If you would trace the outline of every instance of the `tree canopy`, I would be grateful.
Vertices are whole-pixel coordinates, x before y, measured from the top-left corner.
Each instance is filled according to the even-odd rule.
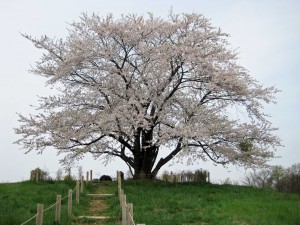
[[[34,38],[26,34],[22,35],[33,42],[36,47],[44,50],[43,55],[30,72],[46,77],[49,85],[57,87],[58,93],[52,96],[40,97],[40,104],[37,108],[37,114],[26,116],[19,114],[20,126],[14,131],[22,137],[16,143],[24,146],[27,152],[34,150],[41,152],[47,147],[53,146],[60,154],[64,154],[63,163],[71,163],[90,152],[94,157],[108,160],[112,157],[119,157],[131,168],[136,178],[153,178],[162,166],[174,158],[186,159],[188,163],[210,160],[222,164],[233,163],[248,167],[264,165],[274,155],[274,151],[280,144],[279,138],[273,134],[274,129],[268,120],[268,116],[263,111],[264,104],[275,103],[274,95],[278,91],[273,87],[264,87],[248,73],[246,69],[239,65],[236,52],[232,50],[227,40],[228,35],[211,25],[208,19],[199,14],[175,14],[171,12],[166,20],[150,14],[146,17],[134,15],[125,15],[115,20],[112,15],[104,16],[82,14],[79,21],[70,24],[69,35],[62,40],[45,36]]]

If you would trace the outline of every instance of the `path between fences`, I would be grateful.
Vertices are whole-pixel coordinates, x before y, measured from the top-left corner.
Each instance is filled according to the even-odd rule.
[[[86,215],[78,216],[76,220],[80,223],[73,223],[73,225],[91,225],[91,220],[94,221],[93,225],[105,225],[106,220],[111,219],[103,214],[107,206],[105,203],[105,198],[110,197],[118,197],[110,193],[104,193],[101,189],[101,185],[99,185],[97,191],[95,191],[99,193],[87,194],[91,198],[90,200],[90,204],[89,213],[91,213],[91,215]],[[127,203],[126,198],[126,194],[125,196],[124,191],[122,188],[122,183],[121,174],[118,170],[117,173],[118,195],[118,196],[120,204],[122,216],[121,214],[121,222],[117,224],[128,225],[146,225],[144,224],[135,224],[133,216],[133,204],[131,203]],[[79,220],[84,220],[82,221]]]
[[[105,202],[107,198],[114,197],[118,197],[113,194],[104,192],[102,187],[99,183],[96,193],[86,194],[90,197],[89,198],[90,203],[88,211],[85,215],[81,215],[75,218],[74,217],[75,221],[71,224],[74,225],[105,225],[105,222],[110,218],[105,212],[108,206],[107,206]]]
[[[86,215],[81,215],[73,218],[72,225],[105,225],[106,220],[111,219],[106,215],[104,213],[108,207],[105,202],[105,198],[110,197],[118,197],[119,200],[122,214],[121,219],[121,225],[139,225],[135,224],[133,216],[133,204],[126,201],[126,196],[122,188],[122,184],[121,173],[117,171],[118,196],[110,193],[105,193],[106,189],[100,184],[98,184],[98,188],[96,189],[95,193],[87,194],[90,198],[90,203],[88,211]],[[73,199],[72,195],[75,190],[76,194],[76,203],[79,205],[80,193],[83,193],[84,181],[84,177],[82,176],[80,181],[76,181],[76,189],[69,189],[69,194],[61,199],[61,195],[57,195],[56,203],[44,210],[44,204],[37,204],[37,214],[20,225],[24,225],[36,218],[36,225],[43,225],[43,213],[56,206],[55,213],[55,223],[60,224],[61,205],[61,201],[66,198],[68,198],[68,216],[72,218],[72,205]],[[89,183],[88,178],[88,172],[87,177],[86,186]],[[92,175],[90,180],[92,181]]]
[[[110,193],[104,193],[102,189],[100,184],[97,191],[95,191],[99,193],[87,194],[91,199],[90,200],[90,204],[89,213],[91,213],[91,215],[86,215],[78,216],[77,219],[77,223],[72,222],[72,225],[91,225],[91,220],[94,221],[93,225],[105,225],[106,220],[107,220],[111,219],[107,216],[103,215],[104,212],[107,207],[104,198],[110,197],[118,197]],[[122,185],[121,172],[117,171],[118,196],[120,204],[122,216],[121,214],[121,221],[117,224],[128,225],[146,225],[144,224],[137,224],[134,222],[133,213],[133,204],[131,203],[127,203],[126,199],[126,195],[124,194],[124,190],[122,189]]]

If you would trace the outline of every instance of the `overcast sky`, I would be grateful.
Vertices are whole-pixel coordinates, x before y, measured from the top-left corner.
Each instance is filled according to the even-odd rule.
[[[0,73],[0,182],[14,182],[28,179],[30,171],[37,167],[48,170],[53,177],[60,166],[55,152],[52,148],[38,156],[34,151],[26,155],[19,145],[12,144],[19,138],[14,134],[13,128],[18,126],[17,118],[17,112],[27,115],[35,111],[29,106],[37,103],[37,96],[47,96],[50,90],[45,87],[45,79],[28,73],[30,66],[39,59],[41,52],[19,34],[26,33],[37,37],[46,34],[52,37],[64,38],[67,34],[68,23],[77,20],[82,12],[92,13],[94,12],[104,16],[112,12],[115,18],[128,13],[145,14],[150,11],[156,16],[166,17],[172,6],[174,13],[189,12],[200,13],[211,20],[212,24],[230,35],[229,41],[234,49],[238,48],[241,65],[248,69],[251,75],[266,86],[275,86],[283,92],[277,94],[278,104],[264,107],[271,116],[271,122],[280,129],[277,133],[282,140],[284,146],[275,153],[279,157],[270,162],[274,165],[282,165],[286,167],[300,162],[300,117],[300,78],[299,74],[300,58],[300,1],[296,0],[250,0],[246,1],[240,0],[184,0],[117,0],[111,1],[99,0],[0,0]],[[237,180],[244,176],[243,168],[215,166],[210,163],[201,162],[191,167],[183,165],[166,166],[161,170],[175,171],[200,168],[210,170],[213,181],[218,182],[228,177],[233,180]],[[89,156],[80,162],[84,171],[92,169],[97,176],[105,174],[114,175],[116,170],[128,170],[124,163],[116,161],[106,166]]]

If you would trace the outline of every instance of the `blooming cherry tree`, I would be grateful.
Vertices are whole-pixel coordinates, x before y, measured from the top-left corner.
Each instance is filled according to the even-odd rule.
[[[264,165],[273,155],[280,141],[273,133],[274,129],[268,120],[268,116],[261,111],[265,103],[274,103],[274,95],[277,91],[274,87],[265,88],[249,75],[247,71],[237,63],[236,53],[232,51],[226,39],[228,35],[213,27],[207,19],[198,14],[178,14],[170,13],[167,19],[157,18],[150,14],[146,17],[134,15],[127,15],[115,20],[111,14],[104,18],[94,15],[83,14],[78,22],[70,24],[69,36],[64,39],[53,39],[46,36],[39,38],[23,35],[45,52],[32,70],[33,73],[47,78],[47,84],[57,87],[58,91],[55,96],[41,97],[37,115],[24,116],[19,114],[20,126],[14,131],[22,137],[15,142],[23,146],[28,152],[34,150],[41,152],[48,146],[54,147],[59,153],[65,155],[61,162],[68,164],[90,152],[94,157],[108,160],[112,157],[118,157],[124,161],[133,172],[136,178],[153,178],[164,165],[174,158],[185,159],[190,163],[208,159],[221,164],[233,163],[248,167]]]

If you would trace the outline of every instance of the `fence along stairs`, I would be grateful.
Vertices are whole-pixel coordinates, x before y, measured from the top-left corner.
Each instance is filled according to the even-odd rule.
[[[51,208],[56,207],[55,214],[55,224],[60,224],[61,203],[64,199],[68,198],[68,214],[71,218],[72,214],[73,196],[73,192],[77,193],[76,194],[76,203],[79,204],[80,193],[84,194],[83,193],[84,181],[84,177],[82,176],[80,181],[78,180],[74,189],[70,189],[68,195],[62,198],[61,195],[57,195],[56,202],[46,209],[44,210],[44,204],[37,204],[37,214],[21,224],[22,225],[26,225],[31,221],[36,218],[36,225],[43,225],[43,214]],[[85,219],[98,220],[106,220],[110,218],[107,216],[101,216],[100,213],[103,212],[105,205],[103,202],[103,198],[112,197],[114,196],[114,194],[106,193],[94,193],[92,194],[86,194],[91,198],[90,201],[93,202],[90,210],[96,215],[82,215],[77,217],[78,222],[75,224],[80,225],[80,220],[82,219],[87,220]],[[144,224],[135,224],[133,217],[133,203],[126,203],[126,196],[122,187],[121,175],[119,171],[117,171],[118,195],[122,212],[122,225],[146,225]],[[86,186],[89,182],[88,177],[88,173],[87,175]],[[89,181],[92,182],[92,175]],[[102,189],[100,185],[98,189]],[[98,205],[98,207],[95,206]]]
[[[147,225],[145,224],[135,224],[133,216],[133,204],[131,203],[127,203],[126,199],[126,195],[124,194],[124,190],[122,189],[122,185],[121,172],[117,171],[117,175],[118,191],[118,195],[120,203],[121,210],[122,212],[122,225]]]
[[[90,215],[82,215],[77,217],[77,221],[85,220],[83,221],[90,220],[106,220],[110,219],[110,217],[106,215],[103,215],[103,211],[105,210],[106,206],[104,202],[104,199],[109,197],[113,197],[115,196],[114,194],[104,193],[100,185],[99,183],[97,191],[101,192],[99,193],[86,194],[90,197],[90,205],[89,214],[92,214]],[[78,225],[80,224],[79,222]]]
[[[84,185],[88,185],[92,180],[92,176],[90,176],[90,181],[88,180],[89,176],[87,175],[86,183],[84,180],[84,177],[82,176],[80,181],[78,180],[74,189],[69,189],[68,195],[62,197],[61,195],[57,195],[55,203],[45,209],[43,204],[37,204],[37,213],[33,216],[20,225],[26,225],[30,222],[35,219],[36,221],[36,225],[43,225],[43,215],[49,210],[56,207],[55,212],[55,218],[52,219],[55,224],[61,224],[60,218],[61,214],[61,202],[68,198],[68,216],[72,218],[73,195],[75,191],[76,200],[76,204],[79,204],[80,194],[83,194]],[[95,193],[91,194],[85,194],[90,197],[90,201],[93,202],[94,200],[94,204],[92,204],[92,208],[90,209],[91,213],[95,213],[95,215],[84,216],[79,216],[73,219],[83,219],[104,220],[110,218],[107,216],[100,216],[99,212],[102,212],[104,207],[103,198],[111,197],[115,194],[101,193]],[[102,188],[99,186],[98,190]],[[101,206],[100,208],[95,205]],[[79,223],[75,224],[80,225],[80,221]],[[92,174],[92,171],[89,173]]]

